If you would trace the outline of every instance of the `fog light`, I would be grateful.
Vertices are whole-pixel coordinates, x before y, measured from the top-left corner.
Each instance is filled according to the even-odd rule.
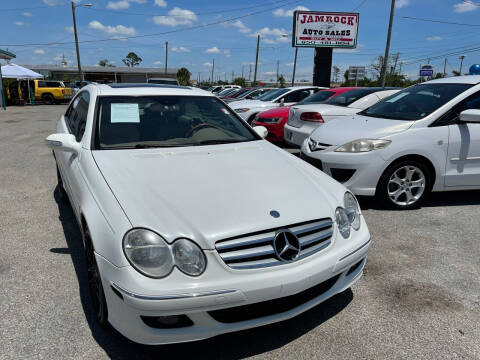
[[[186,327],[192,326],[193,322],[185,315],[173,315],[169,316],[159,316],[155,317],[149,316],[141,316],[141,318],[146,325],[153,328],[164,329],[168,329]]]

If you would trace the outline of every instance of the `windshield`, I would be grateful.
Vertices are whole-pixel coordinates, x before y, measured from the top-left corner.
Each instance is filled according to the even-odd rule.
[[[271,101],[275,99],[285,93],[291,90],[287,88],[279,88],[281,89],[277,89],[270,91],[263,95],[259,97],[258,96],[258,100],[265,101]]]
[[[421,84],[412,86],[385,99],[374,105],[360,114],[380,118],[402,120],[418,120],[428,115],[458,95],[470,88],[472,84],[460,84],[435,83],[431,84]]]
[[[332,91],[326,91],[322,90],[306,98],[298,103],[297,104],[297,105],[308,104],[319,104],[324,102],[336,93]]]
[[[364,89],[356,89],[347,91],[328,100],[324,103],[328,104],[340,106],[347,106],[359,99],[374,92],[380,90],[376,88],[366,88]]]
[[[96,128],[96,149],[107,149],[190,146],[229,143],[250,141],[260,139],[255,133],[227,107],[222,104],[217,98],[200,96],[108,96],[99,98],[99,104]]]
[[[225,89],[217,93],[216,95],[220,97],[223,96],[228,95],[226,94],[232,93],[236,91],[236,89],[228,88],[226,89]]]

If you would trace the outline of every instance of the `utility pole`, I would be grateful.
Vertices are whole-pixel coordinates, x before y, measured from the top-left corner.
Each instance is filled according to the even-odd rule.
[[[78,71],[80,77],[83,82],[84,78],[84,75],[81,68],[80,55],[79,51],[78,38],[76,20],[76,12],[75,14],[76,7],[81,6],[90,7],[94,5],[90,3],[75,5],[74,1],[71,1],[72,14],[73,22],[74,33],[76,50],[77,63]]]
[[[233,85],[234,75],[234,70],[232,70],[232,83]]]
[[[467,56],[464,55],[462,55],[459,57],[461,60],[459,71],[459,75],[461,76],[462,74],[462,70],[464,58]]]
[[[279,84],[279,64],[280,62],[281,61],[277,60],[277,64],[276,77],[276,81],[278,87]]]
[[[167,74],[168,58],[168,41],[166,41],[165,44],[165,75]]]
[[[249,64],[249,75],[248,79],[250,82],[251,79],[252,65],[253,64]]]
[[[381,86],[383,87],[385,86],[386,74],[386,70],[388,61],[390,44],[391,34],[394,16],[395,0],[391,0],[391,5],[389,23],[387,38],[384,57],[382,66],[381,70],[380,79]]]
[[[290,85],[294,86],[295,78],[296,69],[297,57],[298,51],[298,47],[295,47],[294,66],[293,64],[292,84]]]
[[[444,65],[443,76],[446,77],[446,70],[447,62],[447,58],[445,58],[444,63]]]
[[[260,38],[260,34],[258,34],[257,37],[256,55],[255,65],[254,76],[254,80],[253,81],[255,87],[256,85],[257,76],[258,58],[259,50]]]
[[[213,58],[212,65],[212,69],[211,73],[212,85],[214,81],[214,70],[215,62]]]
[[[242,65],[242,76],[240,77],[244,78],[244,65]]]
[[[399,74],[401,77],[402,73],[402,68],[403,62],[401,61],[399,65]]]

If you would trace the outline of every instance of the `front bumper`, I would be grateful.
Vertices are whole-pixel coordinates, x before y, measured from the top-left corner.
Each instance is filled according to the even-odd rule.
[[[315,151],[311,151],[306,141],[302,144],[301,151],[305,157],[316,159],[321,163],[322,169],[325,173],[333,177],[335,171],[339,172],[352,171],[353,175],[349,176],[347,181],[342,181],[343,185],[347,187],[356,195],[371,196],[375,195],[377,185],[380,177],[388,165],[388,164],[378,153],[379,150],[361,153],[343,153],[334,151],[337,146],[331,146],[323,150]],[[315,166],[310,160],[309,162]]]
[[[96,256],[102,277],[108,308],[109,322],[123,335],[136,342],[146,344],[164,344],[199,340],[230,332],[256,327],[291,318],[309,309],[348,288],[361,277],[370,243],[368,228],[362,218],[362,226],[352,239],[337,238],[332,246],[312,256],[293,263],[282,265],[273,269],[233,270],[224,264],[215,251],[205,251],[208,263],[206,272],[198,278],[187,277],[176,269],[166,279],[152,279],[142,276],[130,266],[118,268],[99,255]],[[293,307],[284,308],[280,313],[268,313],[254,317],[231,318],[231,313],[237,314],[242,312],[244,306],[260,307],[275,299],[294,300],[298,296],[302,298],[292,303]],[[141,316],[153,316],[186,315],[194,325],[179,328],[161,329],[148,326],[142,321]],[[328,287],[312,296],[306,297],[306,290],[328,281]]]

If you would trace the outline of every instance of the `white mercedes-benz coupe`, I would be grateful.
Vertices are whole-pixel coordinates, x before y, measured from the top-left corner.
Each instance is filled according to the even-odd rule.
[[[302,144],[302,158],[321,169],[346,186],[357,195],[375,196],[388,206],[398,209],[411,209],[419,206],[430,191],[474,190],[480,188],[480,76],[469,75],[434,80],[409,87],[381,101],[351,118],[340,121],[333,121],[318,128]]]
[[[56,133],[46,137],[47,145],[53,149],[58,171],[58,191],[71,203],[84,240],[88,279],[94,311],[100,324],[109,323],[127,338],[143,344],[161,344],[196,340],[292,318],[351,286],[361,276],[370,244],[370,235],[355,197],[342,185],[312,166],[264,140],[267,131],[263,127],[251,128],[211,93],[194,88],[164,85],[113,84],[85,86],[75,97],[58,123]]]

